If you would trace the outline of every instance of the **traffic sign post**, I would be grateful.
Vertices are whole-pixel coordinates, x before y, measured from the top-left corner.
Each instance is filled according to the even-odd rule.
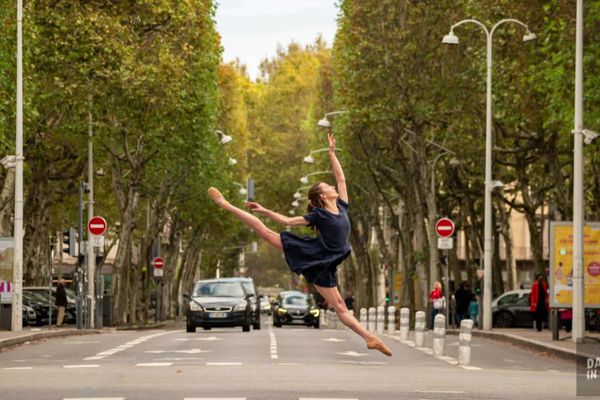
[[[153,276],[156,277],[161,277],[163,276],[163,272],[164,260],[160,257],[155,257],[152,261],[151,263],[153,267]]]
[[[448,326],[449,320],[449,307],[450,303],[449,298],[449,273],[448,250],[453,249],[453,240],[452,236],[455,231],[455,226],[452,220],[448,218],[441,218],[436,222],[435,229],[438,236],[438,249],[443,250],[445,262],[445,268],[444,273],[446,305],[445,313],[446,317],[446,326]]]

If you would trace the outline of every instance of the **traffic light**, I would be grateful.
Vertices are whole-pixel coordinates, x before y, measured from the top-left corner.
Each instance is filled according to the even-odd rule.
[[[73,228],[69,228],[69,230],[63,231],[63,243],[67,245],[67,248],[63,247],[63,251],[71,256],[76,257],[78,254],[77,244],[78,246],[77,239],[77,231]]]

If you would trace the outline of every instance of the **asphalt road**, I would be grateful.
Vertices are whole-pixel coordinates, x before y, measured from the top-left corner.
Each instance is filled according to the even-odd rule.
[[[438,399],[575,399],[575,365],[563,361],[542,357],[515,347],[483,339],[474,338],[472,352],[472,368],[466,369],[454,365],[458,347],[458,337],[447,336],[447,359],[439,359],[422,349],[416,349],[387,336],[383,338],[395,353],[391,358],[366,349],[363,340],[349,331],[286,326],[280,329],[270,326],[268,317],[263,319],[263,329],[245,333],[237,327],[185,333],[183,325],[179,330],[158,331],[121,331],[104,334],[56,339],[21,346],[0,354],[0,399],[21,400],[84,399],[203,400],[207,399],[240,400],[357,399],[361,400]]]

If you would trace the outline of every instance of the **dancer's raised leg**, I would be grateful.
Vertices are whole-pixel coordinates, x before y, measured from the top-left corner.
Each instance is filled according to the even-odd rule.
[[[375,349],[380,351],[386,355],[391,356],[392,354],[391,350],[376,336],[372,334],[360,324],[360,323],[348,310],[342,297],[337,287],[330,288],[314,285],[317,290],[334,309],[339,318],[342,323],[364,338],[369,349]]]
[[[217,205],[233,214],[261,237],[275,247],[282,251],[283,251],[280,234],[270,229],[259,219],[255,216],[230,204],[218,190],[217,188],[212,187],[207,190],[209,195]]]

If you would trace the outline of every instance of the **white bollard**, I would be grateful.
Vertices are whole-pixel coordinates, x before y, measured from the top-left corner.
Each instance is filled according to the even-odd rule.
[[[320,325],[322,325],[326,326],[326,322],[325,320],[326,314],[325,316],[325,311],[324,309],[320,309],[319,317]]]
[[[443,356],[445,351],[445,342],[446,330],[445,323],[446,325],[445,316],[440,313],[435,316],[434,322],[433,339],[433,352],[434,356]]]
[[[417,311],[415,318],[415,347],[420,348],[424,347],[424,334],[426,322],[425,317],[425,312],[421,311]]]
[[[471,358],[471,345],[472,335],[473,321],[469,319],[465,319],[461,321],[460,328],[459,338],[458,361],[458,365],[463,366],[469,366]]]
[[[388,312],[388,326],[387,324],[388,331],[388,335],[390,335],[391,336],[395,334],[396,322],[396,307],[394,306],[388,306],[387,310]]]
[[[379,335],[383,334],[385,325],[385,308],[382,306],[378,306],[376,312],[376,330]]]
[[[367,328],[369,332],[374,332],[376,327],[375,328],[376,314],[376,310],[373,306],[368,309],[368,317],[367,315],[368,321],[368,326]]]
[[[400,309],[400,339],[403,343],[404,342],[408,341],[409,328],[410,322],[410,312],[409,308],[404,307]]]
[[[365,308],[361,308],[359,314],[359,321],[362,326],[366,329],[367,329],[367,309]]]

